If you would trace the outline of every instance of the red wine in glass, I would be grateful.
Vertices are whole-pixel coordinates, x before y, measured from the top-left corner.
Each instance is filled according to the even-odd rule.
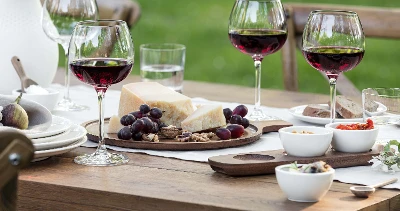
[[[107,87],[111,85],[119,82],[126,78],[130,72],[133,65],[133,63],[123,59],[96,58],[87,59],[77,60],[71,63],[70,66],[73,73],[79,80],[95,87]]]
[[[276,30],[265,30],[249,29],[245,29],[247,30],[230,31],[229,36],[230,40],[234,47],[243,53],[247,54],[251,56],[261,56],[261,58],[267,55],[274,53],[280,49],[284,44],[287,38],[287,35],[286,31]]]
[[[337,78],[340,73],[345,72],[352,69],[358,65],[362,59],[364,55],[364,50],[359,48],[351,47],[337,47],[333,46],[327,47],[320,46],[318,47],[310,47],[302,50],[304,56],[309,64],[313,67],[318,70],[326,73],[329,78]]]

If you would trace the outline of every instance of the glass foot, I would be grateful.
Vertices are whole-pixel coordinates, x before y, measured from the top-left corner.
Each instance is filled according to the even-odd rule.
[[[269,116],[264,113],[261,109],[254,109],[248,117],[245,117],[251,121],[266,121],[277,120],[281,120],[281,119],[275,116]]]
[[[80,105],[77,104],[68,99],[63,99],[57,104],[57,108],[56,106],[55,110],[62,111],[78,111],[89,110],[89,108],[88,106]]]
[[[81,165],[92,166],[113,166],[125,164],[129,162],[129,158],[127,156],[123,154],[109,153],[106,150],[104,153],[100,153],[96,152],[92,154],[87,154],[75,157],[74,162]]]

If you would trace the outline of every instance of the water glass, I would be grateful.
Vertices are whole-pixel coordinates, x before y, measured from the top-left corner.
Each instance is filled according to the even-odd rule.
[[[182,92],[183,87],[184,71],[185,61],[186,47],[181,44],[174,44],[167,43],[163,44],[144,44],[140,46],[140,73],[142,80],[146,82],[150,81],[153,82],[157,82],[169,88],[178,92]]]
[[[400,124],[400,88],[368,88],[363,90],[362,91],[362,99],[364,122],[367,118],[371,118],[375,123],[379,125],[392,124]]]

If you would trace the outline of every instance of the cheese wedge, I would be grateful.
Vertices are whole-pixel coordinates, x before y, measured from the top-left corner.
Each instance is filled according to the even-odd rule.
[[[181,124],[182,129],[191,132],[196,132],[220,127],[226,125],[226,121],[225,117],[223,113],[223,109],[221,105],[204,105],[200,107],[196,110],[196,111],[185,119]]]
[[[140,105],[144,104],[148,104],[151,108],[156,107],[163,111],[163,115],[161,121],[168,125],[174,125],[180,127],[183,120],[190,115],[194,111],[192,103],[190,98],[174,91],[158,83],[154,82],[140,82],[134,83],[127,84],[122,87],[119,106],[119,110],[118,115],[121,116],[125,115],[131,112],[139,110]]]
[[[110,118],[107,130],[104,132],[109,133],[118,133],[120,129],[122,129],[124,127],[120,122],[120,117],[116,116],[118,115],[114,115]]]

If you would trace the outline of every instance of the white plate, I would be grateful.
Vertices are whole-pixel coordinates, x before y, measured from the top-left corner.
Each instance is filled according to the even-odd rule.
[[[85,136],[87,132],[86,129],[81,126],[77,125],[72,125],[69,131],[59,136],[58,135],[56,139],[49,142],[39,143],[35,143],[34,141],[35,139],[32,140],[35,150],[44,150],[57,148],[61,147],[66,146],[81,139]]]
[[[83,138],[75,142],[70,145],[64,147],[46,150],[36,151],[35,150],[34,159],[32,162],[43,160],[49,157],[66,153],[76,148],[77,148],[83,144],[87,141],[87,137],[85,135]]]
[[[300,106],[294,107],[289,109],[289,113],[295,117],[296,118],[302,121],[311,123],[316,124],[324,125],[330,123],[330,118],[326,118],[314,117],[305,116],[302,114],[307,105],[302,105]],[[336,117],[335,122],[363,122],[363,118],[345,119],[341,119],[337,118]],[[327,106],[327,104],[326,104],[320,104],[318,105]]]
[[[387,110],[387,107],[383,104],[379,102],[375,101],[376,104],[377,102],[378,106],[377,111],[373,112],[370,112],[366,110],[364,111],[368,114],[366,115],[372,116],[376,116],[384,114]]]
[[[67,130],[71,127],[72,123],[71,121],[65,118],[59,116],[55,116],[53,115],[52,123],[50,127],[46,130],[42,132],[43,131],[24,131],[24,132],[27,137],[32,139],[37,138],[41,138],[50,136],[54,135],[59,134],[66,131]]]
[[[56,140],[60,137],[64,135],[70,131],[68,130],[65,131],[54,135],[41,138],[37,138],[31,139],[31,140],[33,144],[37,144],[49,142]]]

